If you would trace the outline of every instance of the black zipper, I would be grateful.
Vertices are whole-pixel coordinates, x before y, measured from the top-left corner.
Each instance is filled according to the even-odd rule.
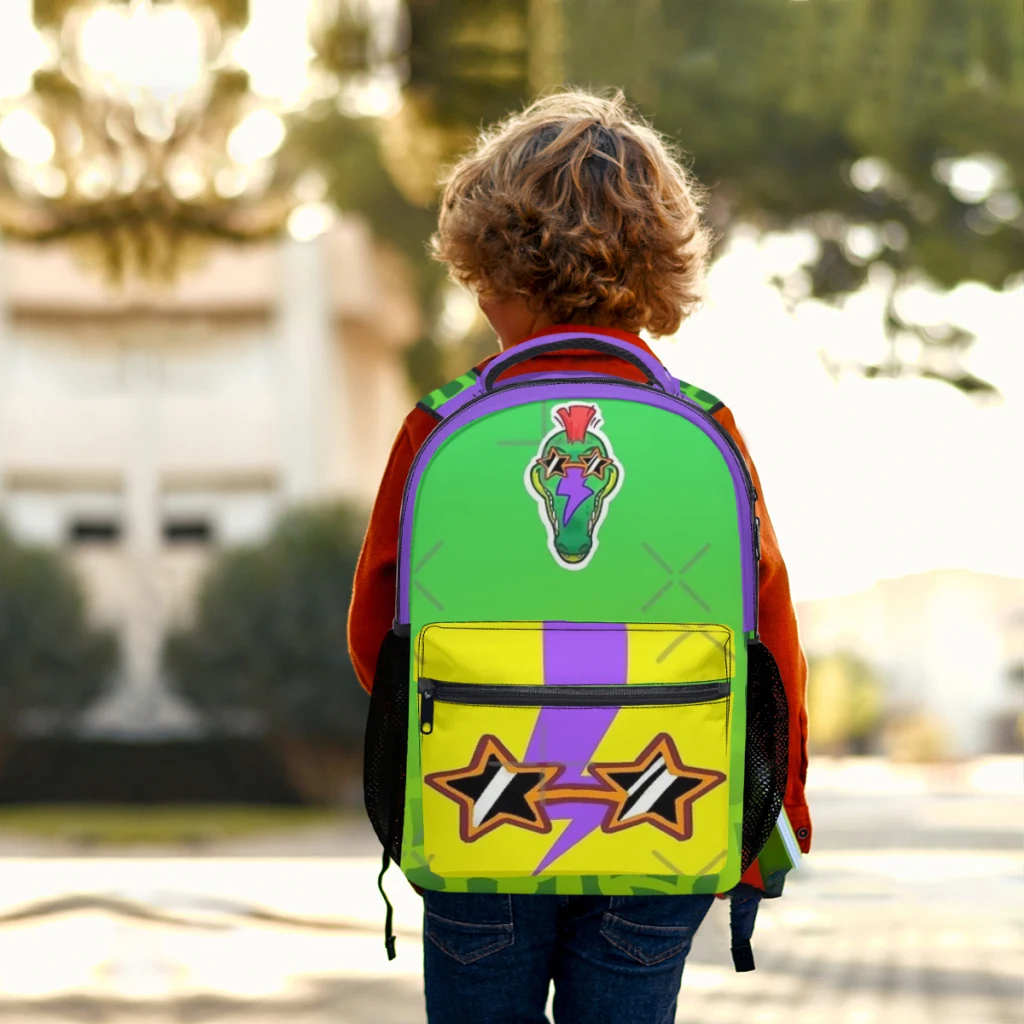
[[[744,482],[750,509],[752,544],[755,516],[754,508],[758,496],[744,458],[732,436],[707,412],[691,399],[685,398],[681,394],[673,395],[661,391],[685,407],[692,410],[710,425],[713,430],[724,439],[734,456]],[[553,384],[582,384],[593,383],[593,378],[575,378],[569,376],[556,380],[532,381],[519,384],[508,384],[498,390],[503,391]],[[414,457],[407,476],[400,509],[400,523],[404,521],[412,481],[415,475],[415,469],[426,447],[425,443]],[[649,393],[653,390],[653,386],[622,378],[607,380],[608,384],[639,389]],[[496,394],[496,390],[486,392],[469,402],[452,415],[460,416],[480,402],[484,401]],[[397,565],[399,578],[396,590],[396,623],[398,619],[397,611],[403,583],[401,579],[402,553],[400,536]],[[756,558],[753,565],[754,582],[754,615],[757,622],[758,584],[759,567]]]
[[[420,697],[420,729],[425,734],[432,733],[435,701],[467,705],[543,707],[617,707],[697,704],[722,699],[729,695],[731,688],[730,680],[685,684],[588,685],[584,686],[558,685],[554,686],[460,683],[421,678],[417,684]]]

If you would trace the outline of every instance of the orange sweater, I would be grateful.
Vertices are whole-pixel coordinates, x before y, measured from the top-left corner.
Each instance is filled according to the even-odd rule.
[[[407,417],[395,441],[378,492],[356,571],[348,624],[348,641],[351,658],[362,686],[371,691],[378,651],[395,615],[399,521],[404,485],[415,455],[438,421],[417,407]],[[759,570],[759,632],[777,661],[788,697],[790,721],[789,771],[785,807],[803,852],[810,850],[811,825],[804,791],[807,763],[806,663],[800,646],[787,572],[764,500],[761,482],[730,411],[723,406],[713,416],[732,435],[746,460],[758,494],[756,513],[760,518],[762,554]],[[508,370],[508,376],[541,371],[587,370],[613,374],[631,380],[644,380],[642,373],[630,364],[592,352],[578,351],[536,356]],[[647,345],[635,334],[616,330],[587,328],[587,333],[601,333],[636,346],[653,355]],[[578,328],[559,325],[538,334],[562,332]],[[477,366],[483,369],[493,356]]]

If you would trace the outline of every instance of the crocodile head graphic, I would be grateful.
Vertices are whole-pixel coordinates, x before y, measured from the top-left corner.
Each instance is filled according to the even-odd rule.
[[[595,549],[598,529],[606,503],[619,486],[622,474],[606,437],[595,428],[600,419],[597,406],[580,404],[558,408],[553,415],[558,427],[544,439],[529,469],[529,485],[541,502],[546,517],[551,551],[565,568],[583,568]]]

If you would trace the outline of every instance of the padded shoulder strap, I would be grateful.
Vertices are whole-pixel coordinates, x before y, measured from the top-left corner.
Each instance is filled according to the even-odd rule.
[[[439,409],[448,401],[475,383],[481,374],[474,368],[470,370],[444,385],[431,392],[418,402],[417,406],[439,420],[443,418]]]
[[[706,391],[684,381],[680,380],[680,392],[682,396],[689,399],[702,408],[705,412],[713,413],[723,406],[722,402],[715,396]]]

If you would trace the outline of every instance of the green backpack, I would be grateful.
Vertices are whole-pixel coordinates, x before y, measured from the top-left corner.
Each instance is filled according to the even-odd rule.
[[[722,893],[733,888],[772,834],[780,815],[788,760],[786,698],[775,662],[757,633],[759,531],[753,483],[736,444],[714,418],[715,397],[678,381],[656,360],[636,347],[568,332],[523,343],[422,400],[439,422],[415,458],[404,492],[399,543],[396,618],[379,654],[367,727],[364,782],[368,814],[389,858],[420,888],[455,892],[618,895]],[[523,360],[564,349],[587,349],[632,363],[645,373],[646,384],[592,372],[545,372],[502,378],[502,373]]]

